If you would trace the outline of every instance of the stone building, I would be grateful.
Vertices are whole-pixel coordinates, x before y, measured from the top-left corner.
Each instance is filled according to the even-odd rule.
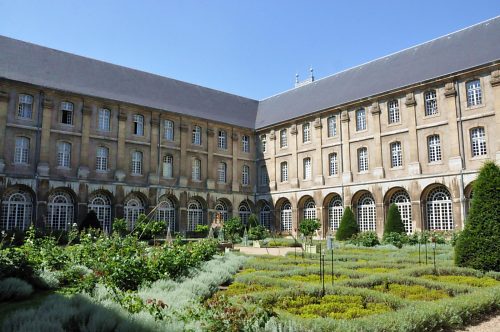
[[[462,228],[472,193],[471,185],[485,160],[500,160],[500,42],[500,21],[499,17],[319,80],[312,78],[293,89],[260,101],[250,99],[54,50],[0,36],[0,163],[1,229],[25,228],[31,223],[47,228],[64,229],[70,224],[81,221],[90,210],[94,210],[105,229],[110,230],[113,218],[124,216],[132,227],[141,212],[164,221],[178,232],[192,231],[199,224],[208,224],[218,212],[224,219],[236,214],[245,221],[254,212],[265,226],[283,233],[295,233],[300,219],[317,218],[322,222],[322,235],[337,228],[344,207],[352,206],[361,229],[382,233],[385,216],[390,202],[398,205],[408,232],[425,229],[450,230]]]

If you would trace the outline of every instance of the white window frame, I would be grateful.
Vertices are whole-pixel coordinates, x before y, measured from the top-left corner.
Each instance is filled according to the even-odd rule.
[[[337,134],[337,120],[335,115],[331,115],[333,116],[328,117],[327,121],[327,125],[328,137],[335,137]]]
[[[248,153],[250,150],[250,146],[249,148],[250,143],[250,139],[248,135],[242,135],[242,140],[241,138],[242,146],[242,152]]]
[[[131,196],[125,201],[124,208],[124,215],[128,225],[129,229],[131,230],[135,229],[135,224],[138,219],[139,215],[145,213],[145,207],[143,201],[139,197],[135,196]]]
[[[108,163],[109,157],[109,149],[106,147],[102,146],[98,146],[96,150],[96,170],[99,171],[107,171],[109,167]]]
[[[474,79],[476,80],[471,80],[467,82],[466,81],[467,102],[467,106],[470,107],[480,105],[482,104],[482,94],[481,83],[479,79]]]
[[[74,119],[74,104],[71,102],[67,101],[63,101],[60,106],[61,118],[61,123],[67,125],[73,125]]]
[[[23,119],[32,119],[33,115],[33,100],[34,100],[33,96],[32,96],[28,94],[20,94],[18,98],[18,104],[17,117]]]
[[[14,165],[15,164],[27,164],[29,163],[30,145],[30,138],[22,136],[15,137]]]
[[[144,116],[140,114],[134,114],[133,117],[133,134],[137,136],[144,136]]]
[[[281,208],[280,213],[280,230],[283,232],[291,232],[292,230],[292,208],[290,203],[286,201]]]
[[[242,202],[240,205],[238,210],[240,219],[243,225],[247,226],[248,225],[248,221],[251,214],[251,212],[250,208],[246,202]]]
[[[250,169],[248,165],[243,165],[242,170],[242,185],[244,186],[248,186],[249,184],[249,177]]]
[[[2,211],[0,229],[5,230],[25,230],[30,224],[33,210],[32,209],[33,203],[31,195],[27,192],[20,190],[11,191],[4,195],[2,202]]]
[[[189,231],[193,231],[195,230],[197,225],[203,225],[204,221],[203,222],[204,212],[201,203],[196,200],[193,200],[189,202],[187,211],[188,215],[188,219],[187,230]]]
[[[375,202],[372,195],[368,193],[364,193],[358,201],[357,210],[357,219],[360,231],[362,232],[371,231],[376,231],[376,207]]]
[[[218,200],[216,205],[215,208],[216,214],[217,212],[220,216],[222,221],[226,222],[229,218],[229,213],[227,205],[222,200]]]
[[[111,111],[109,109],[105,108],[100,108],[98,111],[98,130],[103,131],[110,131],[110,129]]]
[[[424,93],[425,112],[425,116],[429,116],[438,114],[437,95],[436,90],[429,90]]]
[[[196,145],[200,145],[202,144],[201,133],[201,127],[196,125],[193,127],[192,134],[192,144]]]
[[[132,152],[131,165],[131,174],[136,175],[142,175],[143,171],[143,153],[140,151],[138,151],[137,150]]]
[[[280,177],[281,182],[287,182],[288,180],[288,163],[286,162],[281,162],[280,165],[280,171],[281,179]]]
[[[303,159],[303,179],[306,180],[310,180],[312,177],[312,161],[310,157],[308,157]]]
[[[163,159],[163,177],[168,178],[173,178],[173,156],[169,154],[166,154]]]
[[[303,218],[306,219],[312,220],[317,218],[316,204],[315,203],[313,199],[310,199],[305,202],[303,212]]]
[[[74,222],[74,204],[73,200],[69,194],[65,192],[61,191],[57,191],[49,196],[49,201],[47,205],[48,210],[47,215],[47,222],[50,229],[55,230],[68,230]]]
[[[218,182],[221,183],[226,183],[227,181],[227,164],[224,162],[219,162],[218,165]]]
[[[441,146],[440,141],[440,135],[432,135],[427,137],[428,149],[428,157],[429,163],[436,162],[438,162],[442,160]]]
[[[361,109],[356,110],[356,131],[363,131],[367,129],[367,123],[366,114],[366,110],[363,108],[359,108]]]
[[[446,231],[454,229],[453,213],[452,206],[452,201],[451,196],[448,190],[444,187],[440,186],[432,190],[427,196],[426,208],[427,224],[427,230],[439,230]]]
[[[201,160],[196,158],[194,158],[192,164],[192,180],[197,181],[201,181]]]
[[[369,170],[368,154],[368,150],[367,147],[362,147],[357,150],[358,164],[358,172],[365,172]]]
[[[156,212],[156,220],[159,221],[165,222],[167,229],[169,228],[172,232],[176,231],[176,210],[175,205],[170,198],[164,198],[158,205]]]
[[[174,141],[174,122],[171,120],[166,119],[165,121],[164,119],[164,136],[167,141]]]
[[[335,197],[331,199],[328,205],[328,218],[329,230],[332,232],[338,230],[343,213],[344,209],[343,208],[342,200],[339,196],[335,196]]]
[[[400,118],[399,103],[397,99],[393,99],[395,100],[392,100],[387,103],[388,111],[388,120],[389,124],[393,124],[398,123],[400,122]]]
[[[280,132],[280,148],[287,148],[288,144],[287,135],[287,130],[285,129],[281,129]]]
[[[66,168],[70,168],[71,166],[71,144],[67,142],[62,141],[57,143],[57,163],[58,167]]]
[[[408,233],[413,233],[412,214],[411,200],[408,193],[402,189],[394,193],[391,198],[390,203],[397,206],[401,216],[402,221],[405,227],[405,231]]]
[[[260,138],[261,145],[261,149],[262,153],[266,153],[267,151],[267,136],[265,135],[261,135]]]
[[[227,150],[227,132],[224,130],[219,130],[218,133],[218,148],[220,149]]]
[[[266,228],[266,229],[270,229],[271,223],[271,209],[270,207],[267,203],[263,205],[260,211],[259,216],[260,225]]]
[[[310,123],[308,122],[302,125],[303,143],[307,143],[311,142],[311,132]]]
[[[470,130],[471,148],[472,156],[475,157],[480,156],[487,155],[486,136],[484,127],[475,127]]]
[[[395,141],[390,144],[391,158],[391,166],[392,168],[401,167],[403,166],[402,149],[402,145],[400,141]]]
[[[95,212],[100,223],[104,231],[109,234],[111,231],[112,209],[111,202],[110,198],[106,195],[98,193],[99,194],[93,194],[90,198],[88,205],[88,212],[93,211]]]
[[[337,153],[335,152],[328,154],[329,166],[329,176],[333,176],[338,175],[338,164]]]

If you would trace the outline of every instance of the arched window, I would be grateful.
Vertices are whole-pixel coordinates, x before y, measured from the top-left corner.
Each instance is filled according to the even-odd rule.
[[[406,233],[413,233],[412,216],[411,201],[408,193],[404,190],[399,190],[391,196],[390,204],[396,204],[400,213],[402,221],[405,227]]]
[[[132,159],[131,170],[132,174],[139,175],[143,174],[142,173],[143,156],[142,152],[138,151],[134,151],[132,154]]]
[[[71,158],[71,144],[67,142],[58,142],[57,145],[57,163],[59,167],[61,167],[70,168]]]
[[[110,131],[110,115],[111,113],[109,109],[104,108],[100,108],[98,112],[98,129],[101,131]]]
[[[433,115],[438,113],[437,99],[437,95],[435,90],[431,90],[426,92],[425,92],[424,96],[425,106],[425,116],[428,116]]]
[[[366,112],[364,108],[363,108],[356,110],[356,130],[359,131],[366,130],[367,126],[366,119]]]
[[[267,203],[263,205],[260,211],[260,224],[268,229],[270,229],[271,221],[271,209],[270,207]]]
[[[357,211],[357,216],[359,227],[361,232],[368,231],[376,231],[376,208],[375,203],[373,197],[368,193],[364,193],[360,198],[358,202]]]
[[[303,159],[303,176],[304,180],[310,180],[312,176],[312,171],[311,158],[308,157]]]
[[[2,203],[2,208],[1,229],[6,230],[25,230],[30,223],[32,214],[32,198],[30,194],[21,190],[8,192],[3,198]]]
[[[288,166],[287,162],[283,162],[280,164],[281,174],[281,182],[287,182],[288,180]]]
[[[329,156],[329,176],[333,176],[338,174],[338,168],[337,153],[330,153]]]
[[[292,208],[290,203],[286,202],[282,207],[280,212],[281,226],[281,231],[287,232],[292,231]]]
[[[108,169],[108,162],[109,152],[108,148],[100,146],[98,146],[96,152],[96,170],[101,171],[107,171]]]
[[[125,201],[124,210],[124,215],[129,227],[129,229],[133,230],[135,228],[135,224],[140,214],[144,214],[145,213],[145,209],[144,204],[141,199],[135,196],[132,196]]]
[[[21,94],[19,95],[18,106],[18,111],[17,113],[18,117],[26,119],[30,119],[32,118],[33,108],[33,97],[30,95],[25,94]]]
[[[197,225],[202,225],[203,223],[203,211],[202,206],[197,200],[193,200],[189,202],[187,211],[188,213],[188,221],[187,230],[189,231],[193,231],[195,230]]]
[[[28,164],[29,160],[30,143],[30,139],[26,137],[16,137],[15,142],[15,144],[14,163],[21,164]]]
[[[74,220],[74,204],[72,199],[70,195],[62,191],[58,191],[49,196],[48,211],[48,218],[47,222],[49,227],[53,230],[67,230],[72,224]]]
[[[304,215],[304,219],[316,219],[316,205],[313,199],[310,199],[306,201],[304,205],[304,209],[303,213]]]
[[[403,166],[402,157],[402,151],[401,142],[397,141],[390,144],[391,154],[391,166],[392,168],[399,167]]]
[[[484,127],[477,127],[472,129],[471,129],[470,133],[471,137],[472,156],[478,156],[485,155],[487,154],[486,143],[486,139]]]
[[[61,109],[61,123],[71,125],[73,124],[73,116],[74,104],[70,102],[65,101],[61,103],[60,111]]]
[[[143,136],[144,134],[144,116],[137,114],[136,113],[133,117],[133,133],[134,135]]]
[[[200,181],[201,179],[201,160],[199,159],[193,159],[192,168],[192,180],[196,181]]]
[[[400,122],[400,120],[399,105],[398,100],[391,100],[393,101],[389,101],[387,105],[388,107],[388,120],[389,124],[398,123]]]
[[[250,209],[247,203],[246,202],[242,202],[239,207],[239,216],[241,220],[241,221],[245,227],[248,223],[248,220],[251,213]]]
[[[222,221],[227,221],[229,217],[228,209],[226,204],[222,201],[218,201],[215,207],[216,213],[218,213],[220,216]]]
[[[110,233],[111,231],[111,210],[112,212],[111,202],[110,198],[106,195],[100,193],[92,195],[89,201],[88,206],[88,211],[93,211],[95,212],[100,223],[102,227],[105,232]]]
[[[302,127],[303,131],[303,143],[307,143],[311,141],[310,127],[310,123],[304,123]]]
[[[476,79],[476,80],[469,81],[466,83],[467,97],[467,106],[473,106],[480,105],[482,102],[482,94],[480,80]]]
[[[201,145],[201,127],[197,126],[194,126],[192,132],[192,144],[197,145]]]
[[[159,221],[165,222],[166,226],[172,231],[176,231],[176,225],[175,221],[176,215],[175,206],[171,199],[167,198],[163,199],[158,205],[156,212],[156,219]]]
[[[249,176],[250,170],[248,165],[244,165],[242,168],[242,185],[247,186],[245,185],[249,185]]]
[[[173,156],[168,154],[164,156],[163,163],[163,176],[166,178],[172,178],[173,176]]]
[[[440,136],[438,135],[433,135],[428,137],[428,154],[429,162],[436,162],[441,160],[441,155]]]
[[[359,172],[363,172],[368,171],[368,154],[366,146],[361,148],[359,148],[357,152],[358,156],[358,170]]]
[[[343,211],[342,201],[340,197],[341,196],[336,196],[329,202],[328,207],[328,216],[329,230],[331,231],[335,231],[339,228],[341,217],[342,219]]]
[[[449,192],[446,188],[442,187],[438,187],[433,190],[428,194],[426,206],[427,210],[427,228],[430,230],[453,230],[454,228],[451,196]]]
[[[218,182],[221,183],[226,183],[227,179],[226,175],[227,171],[227,164],[223,162],[219,162],[218,167]]]

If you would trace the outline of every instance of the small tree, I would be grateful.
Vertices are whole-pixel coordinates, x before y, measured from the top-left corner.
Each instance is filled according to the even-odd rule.
[[[254,214],[253,213],[249,215],[248,222],[248,227],[251,228],[259,226],[259,222],[258,217]]]
[[[239,238],[242,234],[244,227],[239,217],[233,217],[224,222],[223,231],[225,236],[227,236],[228,240],[232,243]]]
[[[457,240],[455,248],[455,262],[458,266],[469,267],[486,271],[492,270],[496,271],[500,271],[500,169],[495,163],[490,161],[484,164],[477,179],[474,183],[473,192],[473,197],[470,211],[466,221],[464,230]]]
[[[398,208],[396,204],[395,205],[394,203],[390,205],[388,213],[386,222],[384,228],[384,237],[388,234],[393,233],[397,233],[402,234],[406,233],[406,231],[404,225],[402,221],[401,215]]]
[[[344,211],[339,227],[336,233],[336,239],[340,241],[348,240],[355,234],[359,233],[359,228],[352,211],[348,206]]]
[[[300,223],[299,228],[300,233],[304,235],[306,239],[309,237],[311,245],[312,245],[312,239],[315,231],[316,231],[321,227],[320,222],[316,219],[305,219]]]

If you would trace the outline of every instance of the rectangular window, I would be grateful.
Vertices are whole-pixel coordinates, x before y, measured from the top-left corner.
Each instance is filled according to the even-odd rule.
[[[165,120],[164,123],[165,139],[169,141],[173,141],[174,139],[174,122],[170,120]]]
[[[69,102],[62,102],[61,105],[61,123],[71,125],[73,124],[73,113],[74,107],[73,103]]]
[[[192,136],[192,144],[197,145],[201,145],[201,127],[197,126],[195,126],[193,127]]]
[[[305,158],[303,161],[303,169],[304,175],[303,173],[304,180],[310,180],[312,176],[312,173],[311,158]]]
[[[338,174],[338,166],[337,157],[337,153],[333,153],[329,154],[329,176],[333,176]]]
[[[307,143],[311,141],[310,128],[310,123],[306,123],[304,124],[303,125],[303,143]]]
[[[473,128],[471,131],[471,141],[472,153],[473,157],[479,156],[487,154],[486,143],[485,131],[483,127],[476,127],[478,128]]]
[[[249,136],[245,135],[243,135],[242,138],[241,143],[242,141],[242,151],[246,153],[250,152],[249,151]]]
[[[132,174],[137,175],[141,175],[142,173],[142,160],[143,160],[142,156],[142,152],[138,151],[134,151],[132,155],[132,165],[131,170]]]
[[[144,117],[141,115],[139,115],[137,114],[133,116],[133,131],[134,135],[143,136],[144,134]]]
[[[218,182],[221,183],[226,183],[226,176],[227,166],[224,162],[220,162],[218,166]]]
[[[226,131],[220,130],[219,129],[218,136],[218,148],[221,149],[227,149],[227,135]]]
[[[482,102],[482,94],[480,80],[474,80],[466,83],[467,97],[467,104],[469,107],[472,106],[480,105]]]
[[[283,162],[280,164],[281,172],[281,182],[285,182],[288,181],[288,167],[287,162]]]
[[[15,144],[14,163],[21,164],[28,164],[29,158],[30,143],[30,139],[26,137],[16,137]]]
[[[242,169],[242,184],[245,185],[249,185],[249,166],[245,165],[244,165]]]
[[[163,176],[166,178],[173,178],[173,156],[171,155],[166,155],[164,156],[163,165]]]
[[[393,144],[392,142],[390,146],[391,150],[391,166],[392,168],[396,167],[400,167],[403,165],[402,162],[402,152],[401,143],[399,142],[394,142]]]
[[[337,132],[336,121],[336,116],[330,116],[327,121],[328,137],[332,137],[336,136]]]
[[[261,142],[261,149],[262,153],[266,153],[267,149],[267,142],[266,135],[262,135],[260,136]]]
[[[96,153],[96,170],[101,171],[107,171],[108,169],[108,158],[109,150],[105,147],[98,147]]]
[[[101,131],[110,131],[110,110],[104,108],[100,108],[98,112],[98,129]]]
[[[33,98],[31,95],[21,94],[19,96],[18,112],[17,113],[18,117],[26,119],[31,119],[32,117],[33,105]]]
[[[68,168],[70,167],[71,155],[71,144],[66,142],[59,142],[57,145],[57,162],[59,167],[63,167]]]
[[[363,172],[368,171],[368,155],[367,148],[362,148],[358,149],[358,170],[359,172]]]
[[[193,160],[192,171],[192,179],[196,181],[200,181],[201,179],[201,162],[199,159],[195,159]]]
[[[287,131],[286,129],[282,129],[280,132],[280,148],[286,148],[287,146]]]
[[[356,111],[356,130],[359,131],[366,130],[367,126],[366,119],[366,114],[365,109],[362,108]]]
[[[428,137],[428,154],[429,162],[436,162],[441,160],[441,154],[440,139],[439,135],[433,135]]]
[[[438,113],[437,100],[437,95],[435,90],[433,90],[425,92],[424,96],[425,102],[425,115],[427,116],[434,115]]]
[[[398,100],[393,100],[388,102],[388,108],[389,124],[398,123],[400,122],[400,117]]]

